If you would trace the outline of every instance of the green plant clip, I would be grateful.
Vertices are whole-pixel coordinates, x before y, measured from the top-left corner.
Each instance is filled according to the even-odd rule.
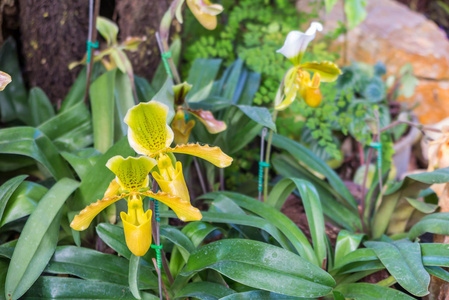
[[[98,48],[99,46],[99,44],[97,40],[94,44],[92,41],[87,41],[87,63],[90,63],[91,55],[92,48]]]
[[[263,190],[263,168],[266,167],[270,167],[270,164],[263,161],[259,161],[259,182],[258,186],[260,192],[261,191]]]
[[[163,247],[163,245],[158,245],[152,244],[151,247],[153,249],[155,249],[156,253],[156,257],[157,265],[159,269],[160,271],[162,266],[161,261],[161,251]]]
[[[382,170],[382,143],[378,142],[371,142],[369,146],[377,150],[377,164],[379,172]]]
[[[149,197],[150,201],[154,201],[154,209],[156,217],[157,218],[155,218],[157,222],[160,222],[159,205],[159,204],[158,200],[152,199],[154,198]]]
[[[172,74],[168,60],[170,57],[171,59],[171,51],[169,51],[162,53],[161,56],[167,75],[171,78],[173,78],[173,74]]]

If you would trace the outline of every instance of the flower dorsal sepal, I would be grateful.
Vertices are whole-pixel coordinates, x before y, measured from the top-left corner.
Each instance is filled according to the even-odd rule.
[[[215,29],[217,25],[217,15],[223,11],[223,7],[221,5],[212,3],[208,0],[187,0],[187,4],[190,9],[195,17],[200,23],[204,27],[209,30]]]
[[[283,46],[281,49],[277,50],[277,52],[282,54],[292,62],[294,66],[298,66],[301,62],[303,56],[308,45],[315,37],[317,31],[322,31],[323,27],[321,23],[317,22],[312,22],[306,32],[304,33],[300,31],[291,31],[287,36]]]
[[[129,110],[126,115],[124,120],[128,126],[128,140],[131,147],[138,153],[143,155],[152,156],[159,151],[164,149],[170,146],[173,140],[174,136],[172,129],[167,124],[168,107],[164,104],[156,101],[151,101],[146,103],[140,103]]]

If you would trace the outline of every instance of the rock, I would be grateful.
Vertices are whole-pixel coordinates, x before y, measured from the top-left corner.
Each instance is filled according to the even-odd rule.
[[[359,25],[347,33],[348,40],[346,56],[348,61],[359,61],[374,64],[379,61],[383,62],[386,66],[389,74],[397,74],[401,67],[408,63],[412,64],[415,75],[419,80],[415,95],[407,99],[398,99],[408,103],[412,106],[418,103],[419,105],[415,112],[420,122],[424,124],[431,124],[436,123],[449,116],[449,41],[444,31],[438,28],[436,24],[424,16],[393,0],[367,0],[367,18]],[[339,0],[337,4],[329,14],[323,15],[321,19],[325,21],[325,30],[330,31],[337,27],[339,21],[343,21],[343,2]],[[343,65],[344,36],[340,35],[331,46],[330,51],[339,51],[343,54],[339,63]],[[301,0],[297,6],[300,10],[310,8],[309,0]]]

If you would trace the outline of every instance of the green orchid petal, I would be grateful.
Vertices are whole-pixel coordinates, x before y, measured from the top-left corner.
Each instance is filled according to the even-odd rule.
[[[166,105],[156,101],[151,101],[146,103],[142,103],[130,109],[126,115],[124,121],[129,126],[128,131],[128,140],[131,147],[138,153],[144,155],[151,156],[155,153],[167,147],[169,147],[173,140],[174,136],[172,129],[166,124],[168,109]]]
[[[281,103],[275,103],[275,110],[281,111],[282,110],[286,109],[296,98],[297,93],[299,89],[299,87],[296,82],[297,76],[297,71],[298,71],[297,67],[291,67],[286,73],[284,77],[284,81],[283,92],[285,96]]]
[[[300,68],[317,73],[320,75],[320,81],[323,82],[332,82],[336,80],[342,73],[338,66],[332,62],[328,61],[325,61],[321,62],[307,62],[300,65]]]
[[[106,18],[99,16],[96,20],[96,27],[99,33],[104,37],[107,42],[108,46],[112,45],[117,44],[117,38],[118,32],[119,30],[117,25],[110,20]]]
[[[130,157],[126,159],[120,156],[115,156],[108,160],[106,165],[117,177],[117,181],[122,189],[129,191],[137,191],[142,188],[148,186],[149,182],[148,174],[157,164],[156,160],[151,158],[142,156],[138,158]]]

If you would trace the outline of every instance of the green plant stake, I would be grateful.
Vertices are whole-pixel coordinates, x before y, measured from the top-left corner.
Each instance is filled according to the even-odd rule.
[[[263,169],[264,167],[268,167],[271,165],[270,164],[263,161],[264,151],[264,145],[265,137],[267,133],[267,128],[263,128],[261,136],[261,145],[260,154],[259,169],[258,188],[259,194],[259,198],[258,196],[259,201],[262,201],[263,181]]]

